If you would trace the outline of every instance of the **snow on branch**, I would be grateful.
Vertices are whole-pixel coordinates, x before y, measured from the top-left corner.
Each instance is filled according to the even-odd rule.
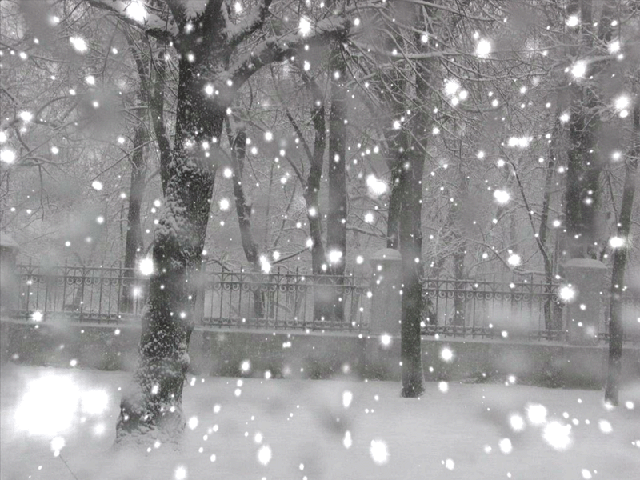
[[[192,0],[167,0],[163,3],[168,9],[162,8],[158,2],[147,0],[86,0],[90,6],[115,14],[120,20],[134,27],[141,29],[151,36],[160,40],[172,40],[178,33],[178,25],[185,20],[188,11],[187,6]],[[204,4],[206,0],[197,0]]]
[[[401,0],[407,3],[418,5],[432,9],[443,11],[456,15],[467,18],[469,20],[484,22],[494,22],[499,19],[494,18],[487,16],[476,16],[462,10],[461,8],[457,9],[441,4],[424,0]]]
[[[232,23],[229,18],[225,18],[226,22],[225,34],[231,47],[235,47],[252,34],[261,28],[269,13],[269,11],[272,0],[262,0],[261,5],[253,10],[244,20],[237,24]],[[226,16],[226,10],[222,9],[223,14]]]
[[[263,67],[274,62],[279,62],[292,55],[304,44],[319,43],[325,41],[334,36],[348,31],[350,24],[349,18],[345,16],[331,16],[317,23],[311,36],[302,37],[295,31],[280,37],[269,37],[248,54],[243,56],[236,61],[228,71],[229,78],[231,79],[236,90],[240,88],[253,74]]]

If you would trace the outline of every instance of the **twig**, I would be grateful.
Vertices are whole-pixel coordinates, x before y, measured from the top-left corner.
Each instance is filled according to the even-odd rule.
[[[68,464],[64,459],[61,453],[60,452],[58,456],[67,468],[75,480],[79,480],[75,473],[72,471]]]

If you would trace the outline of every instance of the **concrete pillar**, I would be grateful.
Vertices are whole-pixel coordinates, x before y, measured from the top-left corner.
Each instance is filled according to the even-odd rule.
[[[0,311],[6,314],[18,308],[18,282],[16,264],[16,256],[18,252],[18,244],[6,233],[0,231]]]
[[[597,335],[604,323],[605,294],[607,290],[605,282],[607,269],[602,262],[588,258],[575,258],[567,261],[563,267],[564,276],[565,280],[575,293],[574,298],[569,301],[566,308],[566,327],[568,334],[569,343],[576,345],[593,345],[597,343]]]
[[[392,336],[400,336],[401,310],[402,306],[400,293],[402,281],[402,257],[398,250],[385,248],[374,253],[369,262],[373,270],[372,287],[372,294],[370,329],[372,335],[388,334]]]

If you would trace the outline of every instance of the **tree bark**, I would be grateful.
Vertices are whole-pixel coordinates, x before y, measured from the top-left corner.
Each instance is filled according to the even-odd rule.
[[[307,216],[311,241],[312,270],[317,279],[314,288],[314,307],[313,320],[331,319],[332,315],[335,295],[321,285],[320,276],[327,273],[326,269],[327,261],[322,230],[322,218],[319,206],[319,194],[323,169],[323,162],[327,144],[326,125],[324,99],[318,85],[310,78],[303,74],[303,79],[312,96],[311,116],[314,129],[314,136],[313,151],[307,151],[310,163],[310,167],[303,194],[306,202]]]
[[[463,166],[463,149],[462,140],[460,140],[458,152],[459,161],[458,170],[458,187],[457,198],[451,206],[452,222],[452,231],[455,244],[455,251],[453,257],[453,270],[455,282],[455,288],[458,292],[454,296],[454,312],[453,325],[459,327],[465,327],[466,323],[466,297],[464,291],[465,286],[463,281],[465,275],[464,266],[466,255],[466,242],[463,237],[462,230],[460,223],[460,205],[466,200],[468,193],[469,180],[465,174]]]
[[[572,258],[583,258],[589,256],[589,251],[593,245],[596,228],[596,210],[598,201],[599,179],[601,168],[596,152],[594,125],[596,119],[593,110],[595,106],[595,100],[594,93],[586,87],[574,86],[570,125],[570,146],[568,154],[568,165],[566,183],[566,196],[565,200],[567,240],[569,253]]]
[[[342,285],[341,278],[344,274],[346,263],[346,228],[347,206],[346,175],[347,111],[347,103],[345,82],[346,66],[341,50],[341,44],[344,38],[337,38],[331,41],[331,50],[329,64],[330,87],[329,138],[329,205],[327,215],[327,238],[326,245],[329,256],[329,273],[333,276],[336,283],[331,296],[332,309],[331,320],[336,321],[342,321],[344,316],[344,304],[339,300],[342,296]],[[336,261],[331,262],[331,255],[338,255]]]
[[[324,99],[318,86],[314,84],[312,79],[307,79],[306,83],[312,94],[313,104],[311,111],[311,116],[314,129],[314,137],[313,152],[308,152],[310,167],[303,195],[305,199],[311,239],[312,243],[311,251],[312,255],[312,270],[315,275],[323,274],[323,265],[326,261],[322,231],[322,221],[319,206],[319,194],[323,169],[323,161],[327,143]]]
[[[149,106],[151,121],[159,152],[160,162],[160,173],[162,190],[164,195],[166,195],[166,188],[168,181],[169,173],[168,168],[171,160],[171,147],[168,134],[166,129],[164,117],[164,105],[166,81],[166,62],[164,57],[165,53],[160,52],[155,62],[155,70],[152,93],[149,96]]]
[[[141,207],[145,192],[146,182],[147,165],[144,156],[144,146],[147,141],[146,125],[140,121],[135,128],[133,143],[133,149],[130,159],[131,167],[129,197],[129,205],[127,219],[127,230],[125,238],[125,256],[124,265],[125,269],[123,276],[126,280],[123,294],[124,312],[132,313],[134,300],[132,285],[135,274],[136,259],[143,246],[141,219]]]
[[[141,208],[146,187],[147,166],[144,149],[149,139],[146,122],[147,110],[149,102],[149,70],[136,46],[133,34],[127,30],[125,35],[130,51],[135,62],[139,81],[138,91],[136,97],[138,107],[132,149],[129,159],[131,166],[127,230],[125,240],[125,259],[124,264],[125,270],[122,276],[126,279],[123,291],[123,308],[125,312],[132,313],[134,305],[133,284],[135,276],[135,267],[138,254],[143,247],[143,242],[141,220]],[[139,108],[146,105],[147,108]]]
[[[195,317],[194,309],[197,299],[199,275],[217,163],[207,155],[207,145],[219,143],[227,108],[231,105],[237,92],[248,79],[264,66],[289,57],[310,39],[283,41],[274,37],[267,39],[249,55],[238,55],[238,45],[259,30],[270,15],[271,0],[261,0],[256,12],[232,29],[228,29],[228,5],[220,0],[202,1],[203,10],[195,16],[180,2],[168,2],[170,22],[177,32],[163,31],[157,28],[146,29],[146,33],[176,48],[178,60],[178,83],[174,143],[170,154],[161,148],[161,169],[165,206],[156,232],[153,253],[155,272],[151,277],[148,310],[143,316],[139,363],[130,389],[123,396],[116,431],[116,443],[121,444],[130,439],[147,441],[157,435],[176,442],[185,426],[181,397],[182,388],[189,363],[188,348]],[[348,29],[348,18],[335,18],[324,22],[313,40],[322,41]],[[123,5],[95,1],[95,6],[116,13],[126,21]],[[161,122],[153,125],[159,142],[167,146],[168,137],[161,121],[161,117],[151,115]],[[163,88],[155,90],[154,114],[161,103]],[[212,96],[205,94],[210,81],[216,83],[217,89]],[[164,75],[155,77],[163,87]],[[238,62],[231,66],[232,57]]]
[[[232,128],[230,120],[226,120],[227,134],[231,147],[232,171],[232,177],[234,196],[242,245],[246,260],[251,266],[254,272],[261,273],[261,266],[259,263],[259,250],[258,245],[253,236],[251,225],[251,207],[248,203],[244,193],[243,182],[244,161],[246,157],[246,126],[242,123],[236,126],[235,133]],[[255,318],[264,318],[264,303],[263,292],[259,285],[253,292],[253,310]]]
[[[401,170],[401,166],[394,162],[387,162],[391,171],[391,191],[389,201],[389,207],[387,217],[387,248],[398,249],[399,243],[399,229],[402,201],[401,189],[396,187],[402,174]]]
[[[422,248],[422,183],[424,164],[426,153],[427,130],[432,122],[428,113],[430,102],[428,97],[430,73],[430,63],[425,61],[416,64],[410,75],[411,80],[405,87],[407,98],[415,99],[417,110],[404,128],[410,129],[411,135],[405,137],[400,165],[403,171],[400,183],[402,187],[402,201],[399,233],[403,272],[401,338],[402,382],[401,397],[410,398],[419,397],[423,392],[423,376],[421,346],[421,326],[423,309],[422,286],[423,269]],[[421,17],[426,14],[426,10],[418,8],[416,14],[416,26],[421,27]],[[415,34],[416,45],[422,46],[419,34]]]
[[[303,182],[304,186],[303,196],[305,200],[311,246],[312,271],[315,277],[313,321],[331,318],[332,305],[330,296],[325,295],[327,289],[321,286],[320,275],[326,274],[326,260],[322,228],[322,217],[319,205],[319,195],[322,177],[324,156],[327,142],[324,98],[323,93],[316,82],[300,68],[301,77],[312,98],[310,113],[314,132],[313,149],[307,144],[302,131],[289,111],[285,109],[290,122],[299,137],[310,164],[308,176]]]
[[[597,154],[597,133],[600,119],[598,111],[599,104],[598,95],[593,80],[603,68],[604,63],[588,62],[587,70],[582,80],[576,79],[571,86],[571,110],[568,159],[565,204],[567,244],[569,255],[573,258],[598,258],[594,246],[597,231],[596,214],[599,201],[599,180],[602,169],[602,163]],[[593,0],[572,0],[569,5],[572,12],[579,13],[581,23],[580,42],[581,49],[573,54],[592,55],[596,38],[604,46],[611,35],[611,16],[615,9],[609,0],[604,2],[601,21],[596,32],[593,25]]]
[[[402,364],[402,396],[409,398],[417,397],[423,392],[422,379],[421,335],[422,305],[422,228],[421,213],[422,187],[421,183],[424,163],[424,158],[421,152],[413,150],[408,156],[408,168],[403,172],[402,207],[402,217],[400,223],[400,249],[402,256],[403,277],[402,298],[401,352]]]
[[[622,305],[621,297],[624,287],[625,268],[627,263],[631,222],[640,151],[640,101],[636,98],[633,113],[633,145],[627,160],[625,170],[625,177],[620,214],[618,221],[618,236],[625,240],[625,245],[620,248],[616,248],[613,253],[613,267],[610,291],[609,333],[610,337],[607,380],[605,391],[605,401],[618,406],[622,364],[623,344]]]
[[[189,364],[188,347],[194,319],[194,306],[197,299],[198,286],[195,280],[200,269],[216,169],[197,145],[221,136],[226,106],[204,97],[203,81],[196,73],[196,64],[189,62],[187,54],[179,61],[179,76],[175,141],[167,170],[167,180],[165,194],[165,207],[156,230],[153,252],[155,272],[151,278],[149,301],[142,323],[142,332],[139,349],[141,358],[131,387],[123,396],[116,432],[116,442],[121,444],[144,432],[169,441],[178,439],[185,426],[182,410],[182,388]]]
[[[560,133],[560,126],[556,120],[549,152],[549,157],[545,177],[545,183],[538,236],[539,238],[539,244],[544,251],[541,252],[543,257],[545,272],[545,281],[549,289],[553,288],[553,281],[554,265],[547,248],[547,239],[549,230],[548,221],[551,204],[551,194],[557,161],[556,157],[558,153],[557,145],[558,141],[557,137]],[[561,330],[561,316],[557,316],[552,297],[547,296],[544,306],[545,324],[546,331],[556,331]]]

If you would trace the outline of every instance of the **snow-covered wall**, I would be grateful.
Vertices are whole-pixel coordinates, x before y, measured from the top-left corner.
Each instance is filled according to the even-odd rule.
[[[209,376],[329,378],[344,375],[362,379],[398,381],[400,377],[400,342],[398,338],[389,338],[382,342],[380,338],[334,333],[298,333],[194,331],[190,343],[191,369],[194,374]],[[456,339],[438,340],[424,337],[422,343],[424,376],[429,381],[505,382],[561,387],[600,388],[603,384],[607,355],[606,347],[573,346],[557,343]],[[31,326],[2,322],[2,360],[28,364],[116,370],[131,370],[136,366],[139,330],[132,328],[78,327],[52,329],[42,325],[37,329]],[[623,360],[623,376],[627,381],[640,379],[640,346],[625,346]]]

